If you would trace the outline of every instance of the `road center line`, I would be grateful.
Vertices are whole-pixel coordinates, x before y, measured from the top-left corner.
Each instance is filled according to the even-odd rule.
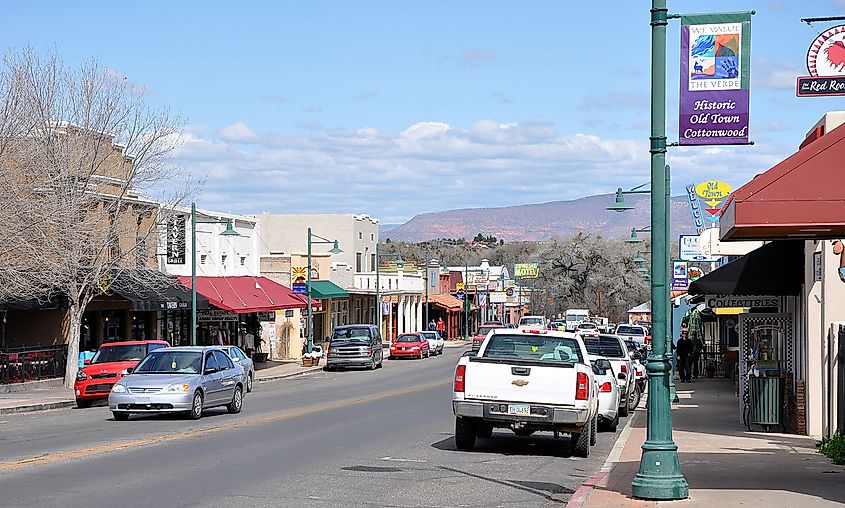
[[[8,472],[20,469],[74,460],[101,454],[110,453],[132,448],[171,442],[222,431],[264,424],[336,409],[344,408],[390,398],[424,391],[451,384],[451,381],[440,381],[435,383],[394,390],[373,395],[349,400],[326,403],[306,408],[236,421],[226,424],[187,430],[140,439],[134,439],[85,448],[69,450],[10,461],[0,463],[0,473]]]

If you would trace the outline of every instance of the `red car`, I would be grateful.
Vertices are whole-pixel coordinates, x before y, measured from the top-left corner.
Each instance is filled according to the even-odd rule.
[[[393,359],[403,357],[419,358],[430,357],[430,345],[423,335],[418,333],[401,334],[390,347],[389,359]]]
[[[480,349],[481,345],[486,338],[490,331],[494,329],[504,328],[504,325],[490,324],[486,324],[479,327],[475,334],[472,338],[472,350],[477,351]]]
[[[128,368],[134,367],[151,351],[169,346],[168,342],[157,340],[150,341],[132,341],[114,342],[101,345],[94,357],[89,360],[85,360],[85,366],[78,371],[74,386],[77,408],[89,408],[94,400],[107,398],[114,384],[121,379],[123,371]]]

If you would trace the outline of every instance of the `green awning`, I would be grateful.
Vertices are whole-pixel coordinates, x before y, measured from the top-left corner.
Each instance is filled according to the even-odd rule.
[[[311,292],[312,298],[320,300],[328,298],[335,298],[348,297],[350,294],[337,285],[330,281],[324,280],[312,280],[311,285]]]

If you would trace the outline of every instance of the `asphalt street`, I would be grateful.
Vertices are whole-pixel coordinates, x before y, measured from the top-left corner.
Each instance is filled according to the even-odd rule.
[[[422,360],[386,361],[383,370],[322,373],[258,385],[245,399],[242,414],[230,415],[223,409],[208,410],[198,422],[171,416],[133,417],[129,422],[116,422],[105,406],[4,416],[0,421],[0,506],[109,506],[271,506],[312,507],[393,506],[400,507],[441,506],[471,507],[564,505],[571,493],[603,464],[618,435],[602,432],[588,459],[567,457],[567,437],[555,441],[550,434],[521,438],[500,430],[490,440],[479,440],[474,452],[456,451],[452,437],[454,422],[450,404],[453,369],[463,349],[447,349],[443,356]]]

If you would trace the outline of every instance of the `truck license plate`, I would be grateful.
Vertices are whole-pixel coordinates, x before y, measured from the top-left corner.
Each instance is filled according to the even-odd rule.
[[[523,404],[508,404],[508,414],[512,415],[523,416],[530,416],[530,406]]]

